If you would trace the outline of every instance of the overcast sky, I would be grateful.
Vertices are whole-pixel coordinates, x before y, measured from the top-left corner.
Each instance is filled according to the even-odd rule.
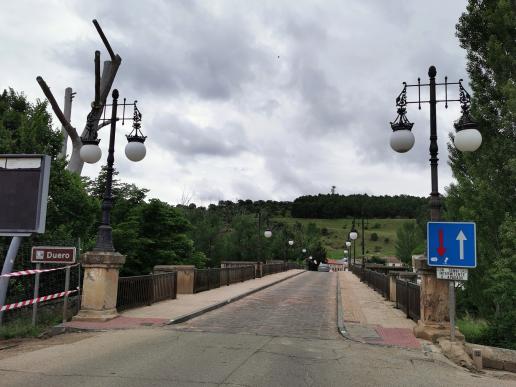
[[[334,184],[338,193],[399,194],[428,195],[430,191],[428,104],[419,111],[416,104],[409,106],[407,117],[414,122],[415,146],[409,153],[397,154],[389,148],[390,122],[396,117],[395,100],[402,88],[402,82],[415,83],[420,76],[426,82],[429,65],[437,66],[438,81],[467,79],[465,55],[455,36],[455,25],[466,4],[466,0],[360,0],[310,1],[300,0],[110,1],[19,0],[4,2],[0,15],[0,89],[10,87],[23,92],[33,101],[45,98],[35,78],[41,74],[60,103],[66,87],[72,87],[77,94],[72,107],[72,124],[82,131],[88,107],[94,96],[94,50],[101,50],[103,61],[109,57],[91,21],[97,19],[122,62],[115,84],[122,98],[137,99],[143,116],[142,129],[147,137],[147,157],[140,163],[131,163],[122,152],[131,125],[118,126],[115,167],[120,171],[119,179],[151,189],[149,195],[176,204],[186,196],[199,205],[222,200],[253,199],[291,200],[303,194],[328,193]],[[459,105],[453,102],[448,109],[438,105],[439,166],[440,192],[452,182],[446,147],[453,121],[459,117]],[[104,164],[108,139],[107,130],[100,134]],[[94,177],[101,166],[87,165],[82,173]],[[409,89],[408,100],[417,99],[417,89]]]

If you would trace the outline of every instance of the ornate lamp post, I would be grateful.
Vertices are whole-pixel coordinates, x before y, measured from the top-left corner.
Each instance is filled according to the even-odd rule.
[[[355,241],[358,237],[358,233],[355,228],[355,220],[354,218],[352,225],[351,231],[349,233],[349,240],[350,238],[353,242],[353,265],[355,265],[356,261],[356,246]]]
[[[106,186],[102,204],[102,220],[98,230],[95,248],[90,252],[85,253],[82,257],[82,262],[85,269],[84,275],[82,301],[80,313],[73,319],[82,320],[100,320],[104,321],[117,317],[116,306],[119,268],[125,263],[125,257],[114,250],[112,236],[112,228],[110,222],[110,213],[113,206],[112,185],[114,158],[114,152],[119,92],[115,88],[112,93],[113,101],[111,105],[104,105],[112,108],[110,121],[104,118],[104,122],[109,122],[111,126],[107,162]],[[124,100],[123,105],[122,124],[127,120],[124,116],[126,106],[133,106],[133,128],[130,134],[126,136],[128,140],[125,150],[126,156],[133,161],[140,161],[145,157],[146,151],[144,143],[146,138],[140,131],[141,114],[136,105],[137,101],[129,104]],[[86,163],[95,163],[100,160],[102,154],[98,144],[100,140],[96,138],[96,131],[90,130],[85,138],[81,138],[83,145],[80,151],[80,156]],[[95,123],[90,115],[88,119],[88,127],[92,129]]]
[[[288,252],[293,245],[294,245],[294,241],[293,240],[289,240],[288,243],[287,248]],[[287,261],[290,255],[289,251],[288,253],[287,251],[286,258],[285,260]]]
[[[347,248],[347,250],[345,250],[348,254],[348,266],[352,265],[351,264],[351,251],[350,246],[351,248],[351,242],[349,238],[349,234],[348,233],[348,238],[345,244]]]
[[[429,83],[423,85],[418,77],[418,84],[408,84],[403,81],[403,88],[396,100],[397,111],[398,115],[394,121],[390,123],[393,131],[390,141],[391,146],[396,152],[404,153],[411,149],[415,141],[414,136],[411,131],[414,124],[409,121],[406,116],[406,104],[417,103],[420,110],[422,103],[428,103],[430,108],[430,162],[431,172],[430,217],[431,221],[438,221],[441,217],[441,202],[438,190],[438,157],[436,107],[438,103],[445,102],[445,108],[449,107],[447,102],[458,101],[461,105],[462,117],[453,124],[456,130],[454,142],[457,149],[464,152],[475,151],[481,145],[482,137],[475,123],[471,118],[469,112],[471,102],[470,96],[462,85],[462,78],[457,82],[449,82],[445,76],[445,83],[436,83],[435,77],[437,73],[435,66],[430,66],[428,73],[429,77]],[[454,286],[452,281],[449,282],[449,290],[446,281],[438,280],[435,275],[435,269],[428,267],[424,259],[416,262],[416,266],[422,277],[421,286],[421,319],[415,330],[416,336],[429,339],[434,339],[440,336],[448,336],[447,332],[440,328],[448,322],[448,308],[446,304],[449,292],[452,297],[454,293]],[[459,85],[459,99],[448,99],[448,85]],[[408,87],[418,87],[418,101],[407,101],[407,91]],[[436,100],[436,86],[444,86],[445,100]],[[429,100],[421,100],[421,87],[429,87]]]

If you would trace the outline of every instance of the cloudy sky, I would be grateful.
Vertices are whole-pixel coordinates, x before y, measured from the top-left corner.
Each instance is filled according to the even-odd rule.
[[[338,193],[399,194],[427,195],[430,191],[428,104],[419,111],[416,104],[409,106],[408,117],[413,122],[416,145],[408,154],[397,154],[389,148],[390,122],[396,115],[394,103],[404,81],[411,83],[427,79],[428,66],[435,65],[441,82],[447,74],[450,81],[467,80],[465,55],[455,36],[455,25],[466,4],[466,0],[322,0],[312,1],[298,0],[112,1],[19,0],[3,3],[0,15],[0,88],[10,87],[23,92],[32,100],[45,98],[35,79],[40,74],[51,88],[58,101],[62,101],[65,87],[72,87],[77,94],[72,107],[72,124],[82,130],[89,105],[94,97],[94,50],[101,50],[103,61],[109,57],[90,20],[97,19],[122,62],[115,84],[122,98],[137,99],[143,116],[142,129],[147,137],[147,157],[140,163],[131,163],[122,152],[130,126],[118,126],[116,165],[121,179],[150,189],[150,196],[178,204],[185,197],[203,205],[220,200],[257,199],[291,200],[303,194],[327,193],[334,184]],[[452,182],[446,147],[453,121],[459,116],[459,105],[453,102],[448,109],[438,105],[438,129],[440,156],[440,191]],[[87,165],[83,173],[95,177],[100,167]],[[109,134],[104,131],[100,137],[105,156]],[[409,89],[409,101],[417,97],[417,89]]]

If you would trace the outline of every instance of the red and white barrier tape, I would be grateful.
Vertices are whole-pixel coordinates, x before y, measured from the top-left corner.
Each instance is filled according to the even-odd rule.
[[[47,269],[32,269],[15,272],[0,275],[0,277],[16,277],[20,276],[31,275],[39,273],[49,272],[58,270],[62,270],[67,268],[69,267],[71,268],[76,266],[79,264],[74,265],[61,267],[57,268]]]
[[[23,307],[37,303],[47,301],[49,300],[58,298],[63,297],[72,293],[77,292],[77,290],[69,290],[71,291],[57,293],[50,295],[44,296],[29,300],[27,300],[16,303],[5,305],[0,308],[1,313],[2,312],[6,310],[10,310],[19,308]]]

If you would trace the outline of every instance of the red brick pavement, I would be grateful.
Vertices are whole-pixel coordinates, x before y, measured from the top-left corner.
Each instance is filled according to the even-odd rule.
[[[412,329],[404,328],[387,328],[380,326],[376,326],[375,329],[381,339],[373,340],[368,340],[368,342],[379,344],[393,345],[408,348],[420,349],[421,347],[420,341],[416,339],[413,333]]]

